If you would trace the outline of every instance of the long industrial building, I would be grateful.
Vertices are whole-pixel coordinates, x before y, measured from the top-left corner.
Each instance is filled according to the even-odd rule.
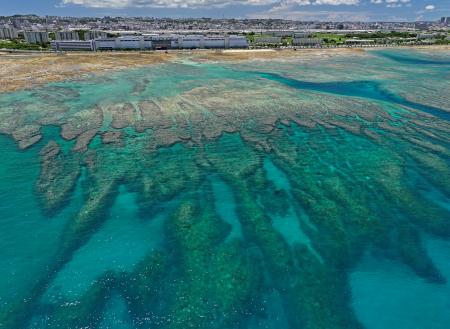
[[[164,49],[215,49],[238,48],[245,48],[249,46],[245,36],[229,35],[231,36],[214,36],[192,35],[181,36],[177,35],[145,35],[143,36],[126,36],[115,38],[102,38],[84,41],[78,40],[56,40],[51,42],[52,49],[56,51],[73,50],[88,51],[123,50],[141,50]]]
[[[64,40],[60,40],[56,41],[51,41],[51,46],[52,50],[57,51],[94,51],[96,50],[94,41],[92,40],[85,41],[79,40],[72,40],[68,41]]]

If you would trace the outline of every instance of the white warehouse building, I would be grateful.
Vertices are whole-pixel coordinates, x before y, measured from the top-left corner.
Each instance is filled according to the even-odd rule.
[[[116,49],[116,39],[112,38],[107,38],[105,39],[96,39],[95,42],[95,46],[96,50],[112,50]]]
[[[246,37],[245,36],[231,35],[227,37],[228,43],[225,44],[225,48],[247,48],[248,46],[248,42]]]
[[[226,37],[222,36],[207,36],[205,37],[204,38],[204,42],[203,44],[204,48],[225,48],[226,46]]]
[[[192,35],[183,36],[171,35],[145,35],[143,36],[126,36],[115,38],[101,38],[93,40],[88,40],[84,41],[78,40],[57,40],[52,43],[52,49],[56,51],[71,50],[139,50],[162,49],[187,49],[204,48],[215,49],[238,48],[245,48],[249,46],[245,36],[229,35],[231,36],[214,36]]]
[[[51,41],[51,49],[55,51],[75,50],[78,51],[95,51],[95,45],[94,41],[90,40],[89,41],[71,40],[58,40],[54,41]]]
[[[204,48],[204,36],[202,35],[189,35],[181,37],[181,43],[179,40],[179,44],[180,48],[189,49],[200,48]]]
[[[213,36],[193,35],[189,35],[178,38],[177,47],[172,47],[175,48],[191,49],[198,48],[205,48],[209,49],[214,48],[218,49],[231,48],[244,48],[248,47],[248,43],[245,36],[229,35],[231,36]]]
[[[116,38],[116,49],[143,49],[143,37],[139,37],[127,36],[125,37],[120,37]]]
[[[96,50],[125,50],[130,49],[139,50],[152,49],[152,40],[148,38],[141,36],[128,36],[126,37],[112,38],[102,39],[98,39],[94,40]]]
[[[95,49],[95,45],[93,41],[91,40],[87,41],[75,40],[54,40],[56,41],[51,41],[50,44],[52,48],[52,50],[57,51],[71,50],[86,51],[94,51]]]

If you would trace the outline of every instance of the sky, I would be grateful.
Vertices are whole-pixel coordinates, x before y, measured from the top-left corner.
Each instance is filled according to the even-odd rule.
[[[238,18],[277,18],[299,20],[341,21],[403,21],[436,20],[443,16],[450,16],[450,0],[0,0],[0,15],[26,14],[72,16],[138,16],[187,18],[191,17]]]

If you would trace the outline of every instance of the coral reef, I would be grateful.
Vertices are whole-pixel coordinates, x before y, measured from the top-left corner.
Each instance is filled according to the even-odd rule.
[[[278,313],[284,322],[280,327],[316,329],[355,329],[364,328],[354,311],[349,276],[364,256],[371,253],[404,265],[431,284],[445,286],[447,279],[424,245],[424,237],[450,239],[450,151],[448,103],[430,99],[441,93],[431,82],[417,90],[417,95],[404,96],[412,87],[401,83],[425,69],[390,63],[387,56],[349,51],[318,60],[323,67],[312,65],[317,58],[292,56],[233,54],[186,54],[174,62],[75,81],[46,85],[33,90],[0,95],[0,132],[15,140],[22,152],[36,152],[36,194],[47,220],[63,220],[60,230],[48,232],[58,236],[53,250],[36,251],[48,264],[37,277],[30,279],[32,288],[26,296],[18,296],[0,311],[0,325],[6,328],[27,328],[34,318],[45,319],[46,327],[101,327],[104,314],[109,311],[112,296],[124,304],[129,328],[247,328],[270,321],[271,313]],[[128,267],[114,268],[103,259],[82,259],[78,281],[93,263],[104,262],[104,270],[75,301],[61,286],[61,300],[43,300],[58,273],[74,261],[81,250],[101,232],[111,241],[125,219],[132,223],[128,227],[153,227],[144,232],[150,238],[137,247],[143,258]],[[440,79],[439,67],[426,68],[430,82]],[[76,197],[81,200],[78,208],[58,217]],[[126,253],[111,256],[114,264],[122,262]],[[112,205],[120,199],[121,208],[111,215]],[[130,228],[130,242],[141,237]],[[127,190],[137,198],[132,200],[120,191]],[[376,66],[382,64],[389,68],[380,73]],[[128,65],[139,65],[133,61],[122,59]],[[230,234],[238,225],[240,234]],[[214,181],[224,188],[214,189]]]
[[[36,186],[38,194],[43,202],[44,208],[48,211],[56,211],[65,203],[66,203],[75,185],[80,173],[79,157],[75,154],[71,154],[67,155],[62,153],[59,145],[55,141],[51,141],[40,151],[41,161],[41,170],[39,179]]]
[[[18,142],[19,148],[24,149],[25,149],[35,144],[40,141],[42,137],[39,130],[40,130],[40,126],[32,125],[29,125],[22,127],[13,131],[12,133],[12,137]]]

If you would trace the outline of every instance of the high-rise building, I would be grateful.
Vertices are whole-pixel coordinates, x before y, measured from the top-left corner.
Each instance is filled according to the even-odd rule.
[[[30,43],[31,44],[43,44],[48,43],[48,34],[47,32],[39,31],[25,31],[24,34],[26,42]]]
[[[78,32],[74,31],[57,31],[59,32],[55,32],[55,39],[58,40],[80,40]]]
[[[450,17],[441,17],[441,21],[440,19],[441,24],[446,25],[450,25]]]
[[[84,40],[89,41],[87,40],[103,39],[107,38],[107,33],[103,31],[93,30],[89,31],[84,32]]]
[[[21,27],[22,23],[20,19],[14,19],[13,22],[13,27],[19,29],[21,29],[22,25]]]
[[[12,27],[4,26],[5,27],[0,27],[0,39],[14,39],[18,38],[18,30]]]

